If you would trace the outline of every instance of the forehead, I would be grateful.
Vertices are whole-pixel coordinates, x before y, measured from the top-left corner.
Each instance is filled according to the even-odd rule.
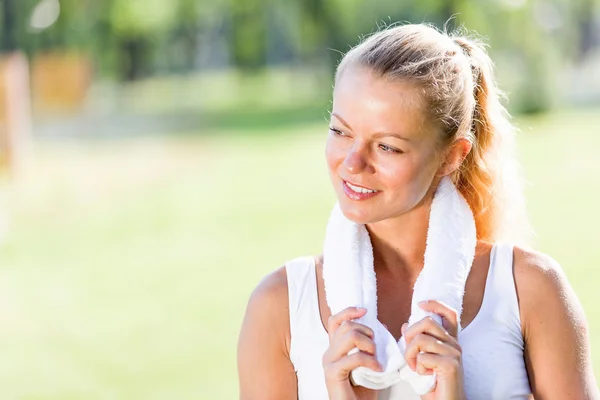
[[[355,67],[350,67],[341,73],[335,86],[333,94],[333,112],[339,114],[351,125],[352,129],[363,129],[367,131],[377,131],[398,132],[410,137],[422,134],[430,130],[429,124],[426,124],[428,114],[423,95],[415,84],[405,80],[392,80],[379,76],[368,69]]]

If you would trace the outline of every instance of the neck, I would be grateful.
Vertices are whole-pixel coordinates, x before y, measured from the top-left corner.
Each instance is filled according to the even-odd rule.
[[[423,268],[431,203],[430,199],[424,201],[405,214],[367,225],[368,230],[373,248],[374,262],[375,271],[406,277],[412,277],[416,278]]]

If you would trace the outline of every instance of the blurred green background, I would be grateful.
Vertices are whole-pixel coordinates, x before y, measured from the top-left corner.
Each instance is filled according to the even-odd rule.
[[[461,0],[445,1],[271,0],[0,0],[0,53],[26,55],[29,88],[18,96],[0,91],[0,139],[11,131],[1,109],[20,101],[30,112],[12,134],[20,144],[0,144],[0,154],[19,146],[19,163],[4,162],[0,183],[0,398],[9,400],[150,399],[237,399],[236,341],[249,294],[263,276],[293,257],[320,253],[325,227],[334,199],[325,168],[324,147],[334,67],[343,53],[363,35],[396,21],[426,22],[475,29],[490,45],[500,85],[508,93],[508,106],[519,128],[518,153],[527,182],[528,209],[537,234],[533,246],[560,261],[584,307],[589,320],[596,377],[600,378],[600,308],[597,304],[600,259],[598,197],[600,187],[600,0]]]

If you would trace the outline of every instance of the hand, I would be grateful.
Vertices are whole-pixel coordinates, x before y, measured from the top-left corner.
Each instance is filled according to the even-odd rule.
[[[407,345],[405,353],[406,361],[410,368],[420,374],[429,375],[435,373],[437,377],[437,384],[433,391],[421,397],[422,400],[466,400],[462,363],[462,349],[457,340],[458,330],[458,317],[456,311],[437,301],[432,300],[418,304],[422,309],[432,312],[442,317],[442,327],[430,317],[425,318],[408,328],[406,323],[402,328],[402,333],[406,340]]]
[[[377,392],[361,386],[352,385],[349,378],[352,370],[358,367],[363,366],[378,371],[383,371],[382,367],[377,360],[375,354],[374,333],[370,328],[353,320],[361,317],[367,313],[365,308],[349,307],[330,317],[328,321],[329,346],[323,357],[323,365],[328,393],[331,400],[376,400]],[[355,348],[359,348],[358,352],[348,355],[348,352]]]

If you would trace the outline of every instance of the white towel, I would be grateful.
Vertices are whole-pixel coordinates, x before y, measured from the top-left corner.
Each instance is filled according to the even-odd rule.
[[[325,238],[323,275],[327,302],[333,315],[350,306],[367,308],[367,314],[356,321],[373,329],[377,358],[384,368],[383,372],[360,367],[352,371],[351,378],[355,384],[378,390],[389,387],[402,380],[409,382],[416,393],[420,395],[428,393],[435,387],[436,375],[419,375],[408,367],[404,358],[405,342],[403,336],[397,343],[392,335],[377,319],[377,298],[376,279],[373,263],[373,251],[368,232],[364,225],[355,223],[345,217],[336,202],[328,224]],[[411,306],[411,315],[408,322],[410,326],[427,316],[431,316],[441,325],[441,318],[420,308],[417,303],[424,300],[438,300],[457,310],[459,317],[459,330],[465,284],[475,255],[476,231],[472,212],[466,201],[448,177],[444,177],[438,186],[431,207],[423,269],[416,280]],[[359,350],[355,348],[351,353]]]

